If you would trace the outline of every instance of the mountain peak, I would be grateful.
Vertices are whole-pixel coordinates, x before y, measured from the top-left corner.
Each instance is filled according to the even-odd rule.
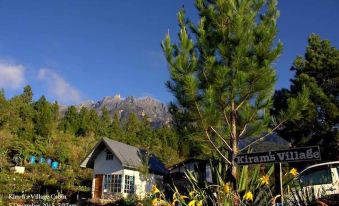
[[[121,100],[121,98],[120,94],[117,94],[112,98],[116,100]]]
[[[95,101],[87,101],[80,104],[76,106],[79,110],[82,107],[86,107],[90,109],[95,109],[99,115],[104,107],[108,110],[111,116],[113,117],[114,113],[117,112],[120,114],[120,120],[123,122],[127,121],[128,117],[131,113],[135,113],[139,118],[144,118],[142,117],[147,116],[153,126],[158,126],[170,123],[171,117],[168,111],[167,105],[163,103],[158,100],[148,96],[140,98],[136,98],[132,96],[128,96],[127,98],[121,98],[120,94],[117,94],[113,96],[107,96],[103,98],[99,101],[93,102]]]

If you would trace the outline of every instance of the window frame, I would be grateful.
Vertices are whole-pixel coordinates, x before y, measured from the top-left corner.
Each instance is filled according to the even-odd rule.
[[[124,193],[133,194],[135,193],[135,176],[129,175],[125,175],[124,178]]]
[[[106,160],[113,160],[114,159],[114,155],[110,150],[106,149]]]
[[[123,175],[121,174],[107,174],[105,175],[104,176],[103,185],[104,193],[109,194],[117,193],[121,193],[122,189],[122,179]]]

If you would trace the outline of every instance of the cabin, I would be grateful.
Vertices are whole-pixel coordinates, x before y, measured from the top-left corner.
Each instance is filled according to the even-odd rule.
[[[169,167],[168,169],[169,173],[166,177],[166,182],[168,182],[170,186],[171,185],[175,185],[176,187],[180,192],[185,194],[189,192],[192,188],[190,188],[190,183],[186,176],[186,172],[188,171],[194,174],[198,179],[203,180],[210,184],[213,183],[210,165],[210,160],[206,159],[190,158]],[[167,192],[171,192],[169,188]]]
[[[152,185],[156,185],[161,188],[162,187],[164,175],[168,173],[164,165],[158,159],[155,155],[150,154],[145,150],[107,138],[102,138],[94,147],[81,164],[80,166],[84,168],[89,168],[93,169],[92,190],[92,199],[109,199],[120,193],[125,197],[132,195],[136,195],[140,197],[144,197],[146,193],[150,192]]]
[[[207,181],[208,182],[212,183],[211,169],[210,167],[209,160],[200,159],[196,158],[190,158],[186,160],[176,164],[168,168],[170,176],[175,179],[179,178],[183,178],[184,175],[185,177],[185,172],[189,171],[194,173],[197,176]]]
[[[187,171],[191,172],[200,180],[206,181],[209,184],[214,184],[212,176],[211,164],[215,165],[219,164],[218,160],[208,159],[189,158],[189,159],[178,163],[168,168],[169,174],[167,178],[166,177],[167,181],[176,186],[178,190],[184,193],[189,191],[190,189],[189,187],[190,183],[186,176]],[[290,143],[285,140],[281,137],[274,133],[266,136],[263,140],[253,144],[251,151],[254,152],[262,152],[274,150],[278,150],[289,149]],[[239,140],[239,147],[243,148],[249,144],[257,139],[257,137],[251,137]]]

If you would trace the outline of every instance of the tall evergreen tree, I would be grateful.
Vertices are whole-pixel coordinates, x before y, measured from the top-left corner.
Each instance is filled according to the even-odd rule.
[[[178,20],[180,28],[179,34],[179,40],[178,44],[172,44],[168,34],[162,43],[162,47],[168,63],[171,80],[167,82],[167,86],[176,98],[176,102],[172,103],[171,110],[182,115],[175,114],[174,117],[184,118],[188,128],[192,128],[209,143],[212,147],[231,167],[230,174],[233,180],[233,186],[236,190],[237,167],[234,161],[236,155],[240,152],[239,145],[239,139],[251,136],[259,136],[266,132],[273,132],[269,127],[270,119],[269,110],[276,80],[275,70],[272,63],[277,59],[282,49],[282,43],[274,44],[277,31],[276,22],[279,14],[277,9],[275,0],[260,0],[256,1],[250,0],[197,0],[195,4],[199,14],[200,20],[197,26],[185,19],[185,13],[182,9],[178,14]],[[304,93],[297,98],[289,101],[289,111],[279,116],[273,130],[280,126],[287,119],[300,117],[300,108],[306,100],[306,94]]]
[[[51,134],[53,126],[52,125],[54,120],[53,115],[53,113],[51,105],[46,99],[43,95],[38,101],[34,103],[34,108],[36,112],[34,119],[35,127],[36,134],[42,137],[48,138]]]
[[[285,126],[278,130],[279,135],[292,142],[293,146],[316,145],[320,145],[322,151],[322,158],[328,160],[335,160],[339,158],[338,154],[339,152],[338,144],[339,137],[338,132],[339,112],[338,108],[339,104],[339,50],[332,46],[330,41],[321,39],[319,35],[311,34],[308,40],[308,45],[304,57],[299,56],[295,59],[294,64],[291,70],[296,72],[291,84],[290,90],[284,89],[277,91],[275,95],[274,108],[272,111],[275,115],[287,107],[286,99],[297,96],[302,91],[302,85],[306,86],[310,93],[310,103],[303,115],[305,117],[297,121],[289,121]]]
[[[31,86],[28,85],[24,87],[24,91],[22,95],[21,95],[23,99],[24,102],[28,104],[31,103],[32,103],[33,99],[33,92]]]
[[[79,115],[75,106],[70,106],[65,113],[65,114],[60,123],[59,126],[60,129],[65,132],[69,132],[73,134],[75,134],[79,128],[80,123],[79,116]]]
[[[89,126],[89,130],[90,134],[97,135],[99,134],[100,126],[100,119],[95,109],[90,109],[89,114],[90,122]]]
[[[137,135],[137,139],[139,140],[141,146],[145,148],[149,151],[151,150],[153,145],[154,145],[154,133],[150,123],[149,119],[146,114],[142,119],[140,124],[141,126],[140,130]]]
[[[109,128],[109,127],[111,123],[111,119],[108,109],[105,107],[103,107],[101,112],[100,121],[100,128],[99,135],[102,136],[106,136],[106,137],[110,135]]]
[[[82,107],[80,110],[79,115],[79,128],[77,130],[76,135],[79,136],[84,136],[89,133],[90,127],[90,118],[88,109],[86,107]]]
[[[53,118],[56,123],[59,121],[60,114],[59,113],[59,105],[57,101],[56,101],[52,104],[52,108],[53,116],[55,118]]]
[[[116,111],[114,114],[113,119],[109,127],[109,129],[110,137],[116,140],[121,141],[123,138],[123,132],[120,124],[120,120],[118,112]]]
[[[128,117],[127,121],[125,125],[126,141],[129,144],[133,144],[141,142],[137,139],[137,132],[139,132],[140,128],[140,122],[136,114],[134,113],[130,113]]]
[[[8,103],[7,102],[5,95],[5,93],[4,89],[0,89],[0,128],[2,128],[5,123],[6,120],[5,115],[7,112],[6,113]]]

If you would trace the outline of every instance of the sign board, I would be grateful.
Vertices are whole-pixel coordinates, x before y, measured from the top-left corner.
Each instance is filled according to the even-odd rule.
[[[293,148],[288,150],[268,151],[269,152],[250,153],[238,154],[235,158],[235,162],[239,165],[257,164],[264,163],[270,163],[287,162],[310,161],[317,160],[321,160],[320,151],[319,146],[313,146],[309,147]]]

